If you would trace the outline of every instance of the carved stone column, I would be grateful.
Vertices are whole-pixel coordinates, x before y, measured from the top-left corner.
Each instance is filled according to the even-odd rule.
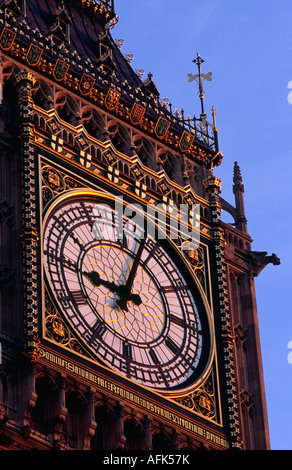
[[[238,399],[236,391],[236,382],[234,356],[235,352],[234,344],[234,340],[232,336],[230,312],[229,305],[227,269],[224,250],[225,244],[224,232],[220,225],[221,221],[221,208],[219,195],[221,191],[221,180],[210,173],[204,184],[209,196],[213,233],[214,253],[216,265],[216,274],[215,289],[217,289],[217,302],[221,328],[221,335],[225,373],[225,382],[226,396],[228,404],[227,412],[230,435],[230,440],[231,448],[242,448],[242,441],[239,423],[239,408]]]
[[[123,422],[123,405],[119,402],[116,407],[116,419],[115,440],[115,446],[112,450],[123,450],[125,446],[126,440],[126,436],[124,435]]]
[[[152,429],[151,431],[152,424],[152,420],[151,418],[147,418],[145,421],[144,425],[145,431],[145,450],[151,450],[153,449],[152,444]]]
[[[97,424],[95,420],[94,397],[94,391],[90,390],[88,394],[87,401],[88,416],[85,423],[84,422],[84,427],[86,431],[86,434],[84,440],[84,445],[83,450],[90,450],[91,446],[91,439],[94,437],[97,426]]]
[[[62,440],[63,434],[62,436],[63,427],[67,414],[68,411],[65,405],[65,380],[64,378],[61,374],[58,381],[59,396],[58,409],[57,407],[56,412],[54,420],[54,430],[53,439],[55,447],[59,447]]]
[[[34,77],[28,70],[24,69],[17,76],[19,120],[19,139],[21,147],[21,153],[20,157],[21,161],[22,209],[22,230],[23,274],[24,314],[24,354],[31,360],[35,360],[37,356],[38,336],[37,324],[38,312],[38,304],[37,253],[39,237],[37,231],[36,194],[36,189],[37,175],[34,148],[33,104],[32,93],[32,88],[34,81]]]

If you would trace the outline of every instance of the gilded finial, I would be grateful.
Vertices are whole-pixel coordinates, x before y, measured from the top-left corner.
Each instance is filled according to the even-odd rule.
[[[132,52],[129,52],[129,53],[125,55],[125,57],[128,63],[131,64],[131,62],[134,58],[134,54],[133,56]]]
[[[140,68],[135,70],[136,74],[139,76],[140,80],[142,77],[145,73],[145,72],[142,67],[138,67]]]
[[[121,37],[115,40],[115,41],[120,51],[121,49],[121,48],[124,44],[124,39]]]

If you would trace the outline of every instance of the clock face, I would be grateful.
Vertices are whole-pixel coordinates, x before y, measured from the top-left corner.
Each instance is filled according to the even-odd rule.
[[[44,222],[44,262],[47,280],[64,317],[74,330],[75,335],[86,345],[99,361],[131,379],[146,386],[169,391],[187,387],[203,374],[210,360],[211,342],[211,331],[209,317],[193,278],[174,248],[164,240],[158,241],[145,233],[142,218],[139,224],[136,217],[127,217],[116,210],[111,199],[91,192],[60,198],[47,213]]]

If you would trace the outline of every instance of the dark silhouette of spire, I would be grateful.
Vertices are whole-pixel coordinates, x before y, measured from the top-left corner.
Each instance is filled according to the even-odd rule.
[[[234,167],[234,175],[233,180],[234,184],[233,186],[233,190],[235,197],[236,213],[236,217],[235,226],[240,230],[247,233],[247,220],[245,216],[244,193],[244,186],[242,182],[242,177],[240,168],[237,162],[235,162]]]

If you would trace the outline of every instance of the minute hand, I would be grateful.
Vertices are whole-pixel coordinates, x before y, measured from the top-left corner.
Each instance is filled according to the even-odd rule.
[[[132,288],[132,287],[137,271],[140,261],[144,247],[146,240],[144,236],[140,244],[133,263],[128,277],[125,286],[125,290],[126,292],[130,292]]]

